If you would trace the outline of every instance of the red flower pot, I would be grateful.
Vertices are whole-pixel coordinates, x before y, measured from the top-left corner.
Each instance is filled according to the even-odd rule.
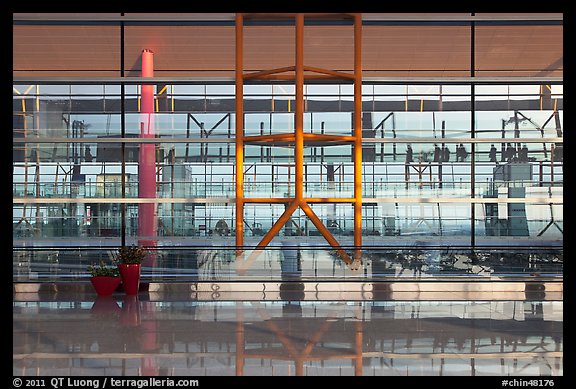
[[[120,283],[122,279],[120,277],[98,276],[92,276],[90,280],[96,292],[100,296],[108,296],[112,295]]]
[[[118,264],[118,269],[119,269],[125,293],[129,295],[134,295],[138,293],[139,289],[140,276],[141,264]]]

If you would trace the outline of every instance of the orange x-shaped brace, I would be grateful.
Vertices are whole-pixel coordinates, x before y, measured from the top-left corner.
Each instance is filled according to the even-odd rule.
[[[346,252],[314,212],[305,199],[300,200],[294,199],[288,206],[271,228],[264,236],[246,260],[242,260],[242,252],[237,256],[236,269],[239,274],[243,274],[248,269],[274,237],[289,220],[296,209],[301,208],[325,239],[335,250],[338,256],[349,266],[351,270],[356,271],[360,269],[360,249],[355,250],[356,255],[353,260]]]
[[[322,235],[343,261],[354,271],[359,270],[362,238],[362,55],[362,14],[328,14],[321,17],[340,19],[344,18],[353,20],[354,28],[354,66],[353,73],[332,70],[304,65],[304,14],[288,14],[282,16],[295,19],[295,65],[246,73],[244,71],[244,18],[270,18],[271,14],[247,14],[237,13],[236,18],[236,67],[235,71],[236,89],[236,219],[237,272],[243,273],[254,261],[273,238],[290,219],[296,209],[301,208]],[[279,202],[268,199],[250,199],[244,197],[244,177],[243,160],[245,143],[262,143],[276,146],[289,144],[294,146],[295,186],[295,197],[291,199],[282,199],[287,205],[284,212],[262,239],[247,259],[243,261],[243,222],[244,204],[248,202],[274,203]],[[251,136],[244,136],[244,108],[243,104],[244,80],[294,80],[295,90],[294,133]],[[341,142],[353,144],[354,172],[354,199],[313,199],[304,197],[304,152],[305,142],[328,145]],[[322,134],[304,133],[304,83],[306,79],[311,80],[342,80],[348,82],[352,81],[354,86],[353,135],[349,136]],[[308,203],[347,202],[354,204],[354,235],[355,259],[351,259],[313,211]]]

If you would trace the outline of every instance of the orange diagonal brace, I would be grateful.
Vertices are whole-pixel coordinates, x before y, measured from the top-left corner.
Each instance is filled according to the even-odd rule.
[[[271,75],[295,70],[295,66],[290,66],[288,67],[278,68],[274,69],[261,71],[250,73],[244,75],[244,79],[258,78]]]
[[[307,343],[302,353],[304,357],[308,357],[312,351],[315,345],[320,341],[322,337],[326,332],[332,325],[334,321],[331,321],[325,320],[321,327],[317,330]]]
[[[304,68],[305,71],[310,71],[323,74],[332,76],[337,78],[348,79],[354,79],[355,75],[348,73],[336,71],[321,68],[306,66]]]
[[[353,262],[346,252],[342,249],[339,243],[332,235],[322,222],[305,201],[303,201],[300,205],[301,208],[308,217],[330,245],[335,249],[336,249],[338,254],[346,264],[351,265]]]
[[[246,253],[242,251],[237,251],[235,266],[236,264],[236,272],[240,275],[244,275],[246,271],[260,255],[264,250],[262,249],[258,249],[252,251],[246,260],[244,260]]]
[[[334,142],[354,142],[357,138],[354,136],[338,135],[322,134],[308,133],[304,133],[304,139],[310,141]]]
[[[291,341],[279,327],[272,321],[272,317],[262,308],[260,302],[251,302],[252,305],[263,320],[273,333],[277,336],[279,340],[284,346],[288,352],[292,357],[296,357],[300,354],[297,349]]]
[[[284,212],[265,235],[260,242],[256,247],[256,249],[261,249],[268,245],[273,238],[288,221],[293,213],[298,207],[298,202],[295,200],[288,206]]]
[[[245,142],[266,142],[289,141],[294,141],[294,133],[284,133],[280,134],[262,135],[249,136],[245,136],[244,139]]]
[[[345,78],[340,76],[335,75],[319,74],[305,74],[304,77],[305,80],[340,80]],[[265,75],[257,77],[257,79],[262,80],[295,80],[295,74],[273,74],[271,75]]]

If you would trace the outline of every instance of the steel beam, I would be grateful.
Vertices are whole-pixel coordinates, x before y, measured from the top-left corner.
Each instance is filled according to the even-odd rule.
[[[295,179],[295,197],[298,202],[302,201],[304,197],[303,186],[304,174],[303,176],[304,156],[304,133],[303,129],[304,123],[304,37],[304,14],[296,14],[296,27],[295,74],[296,78],[295,89],[295,116],[294,120],[295,124]]]
[[[243,220],[244,212],[244,205],[243,201],[244,195],[244,142],[244,138],[243,90],[243,15],[239,12],[236,16],[236,40],[235,44],[236,48],[235,89],[236,98],[235,143],[235,151],[236,167],[235,171],[236,179],[235,184],[236,194],[235,203],[236,221],[235,230],[236,246],[238,250],[241,250],[244,243],[244,224]]]
[[[354,73],[355,77],[354,84],[354,135],[355,139],[354,144],[354,197],[356,201],[354,204],[354,244],[356,248],[360,248],[362,244],[362,53],[361,49],[362,45],[362,23],[361,14],[354,15]]]

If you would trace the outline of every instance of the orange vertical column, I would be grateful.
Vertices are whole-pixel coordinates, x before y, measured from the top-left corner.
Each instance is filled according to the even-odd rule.
[[[354,138],[354,196],[355,200],[354,207],[354,245],[358,250],[362,244],[362,18],[360,13],[354,16]]]
[[[236,99],[235,148],[235,157],[236,163],[235,170],[236,180],[235,184],[236,194],[235,198],[236,216],[236,226],[235,224],[237,254],[241,254],[240,253],[244,244],[244,231],[243,227],[244,205],[244,170],[243,166],[244,142],[243,88],[243,15],[239,13],[236,16],[236,60],[235,87]]]
[[[296,33],[295,74],[295,139],[295,196],[296,202],[300,203],[304,200],[303,185],[304,147],[304,135],[303,131],[304,111],[304,23],[304,14],[296,14]]]

